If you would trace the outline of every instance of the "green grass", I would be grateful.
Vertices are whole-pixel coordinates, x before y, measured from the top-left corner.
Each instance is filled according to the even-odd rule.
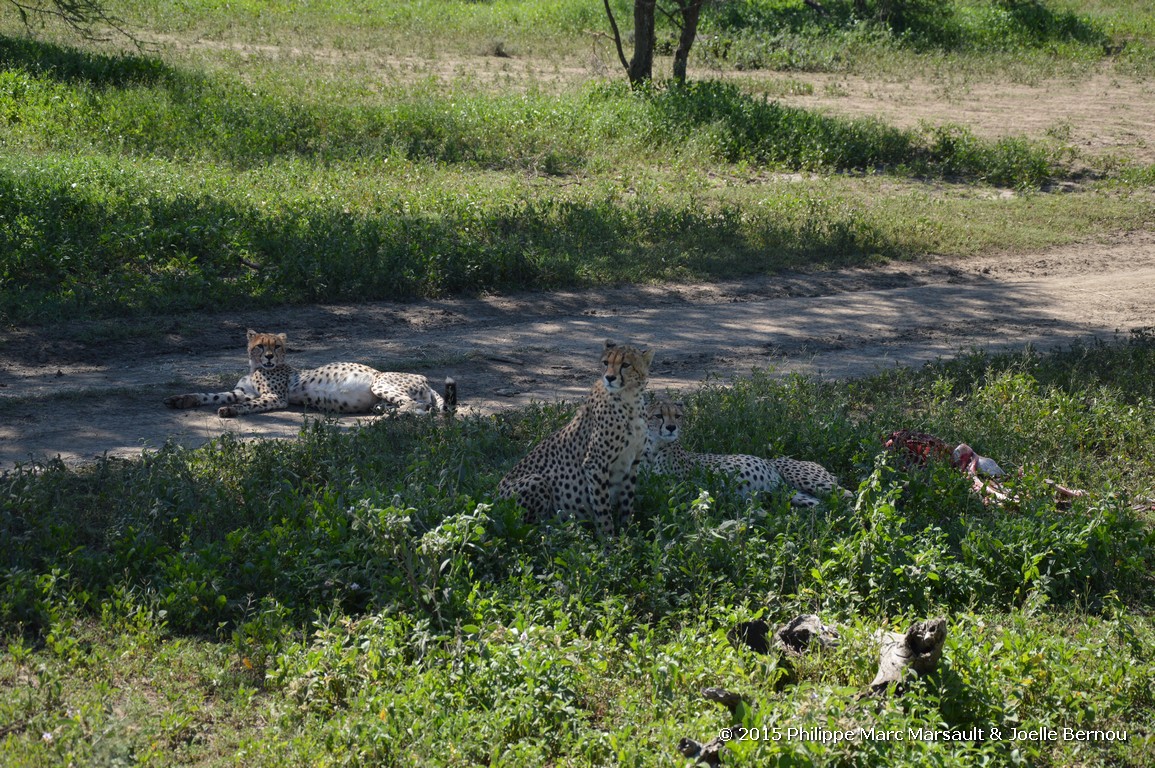
[[[347,2],[321,0],[307,3],[254,1],[229,4],[225,14],[216,2],[191,2],[174,9],[168,2],[110,3],[127,21],[165,33],[225,40],[280,42],[288,36],[298,42],[339,50],[362,50],[380,48],[425,56],[452,54],[477,54],[491,51],[496,42],[505,42],[517,55],[550,56],[560,46],[584,46],[589,31],[607,28],[603,5],[582,0],[538,1],[502,0],[480,3],[469,0],[419,0]],[[611,4],[619,16],[630,13],[628,3],[616,0]]]
[[[1143,184],[1068,195],[1030,194],[1008,201],[982,196],[961,185],[887,181],[883,176],[783,181],[745,166],[722,177],[704,170],[648,171],[611,178],[533,177],[433,166],[396,157],[385,175],[357,162],[317,168],[286,159],[243,171],[212,163],[19,152],[0,159],[0,194],[6,203],[0,226],[5,255],[0,281],[7,321],[41,321],[65,313],[73,317],[114,317],[317,301],[415,298],[469,292],[590,286],[626,281],[693,280],[865,264],[929,253],[968,255],[987,249],[1040,249],[1102,232],[1133,229],[1150,220],[1152,201]]]
[[[898,131],[877,121],[833,118],[779,104],[715,82],[636,95],[620,84],[596,84],[562,93],[498,94],[432,85],[394,89],[384,105],[330,103],[274,88],[262,95],[232,75],[193,73],[144,56],[117,57],[7,38],[0,43],[0,131],[9,153],[0,161],[0,293],[7,322],[39,321],[52,316],[125,316],[243,306],[247,303],[426,297],[467,292],[590,286],[615,282],[714,278],[910,258],[924,252],[964,253],[982,241],[956,225],[962,219],[1000,224],[1001,247],[1038,243],[1036,218],[1060,213],[1071,225],[1050,235],[1050,244],[1107,228],[1130,228],[1150,219],[1143,168],[1115,164],[1099,172],[1117,177],[1106,189],[1062,198],[1046,195],[991,215],[992,202],[961,196],[911,212],[910,201],[926,181],[1032,188],[1087,172],[1072,165],[1074,151],[1057,139],[981,140],[957,125]],[[773,170],[813,172],[814,182],[749,186],[738,180]],[[907,183],[908,194],[877,196],[881,176]]]
[[[1120,158],[1083,156],[1060,134],[985,140],[954,124],[900,130],[875,120],[838,118],[788,106],[731,85],[708,81],[634,94],[620,82],[552,82],[547,70],[574,52],[601,12],[586,3],[454,3],[447,18],[444,3],[254,4],[115,7],[131,23],[176,41],[159,50],[128,53],[106,46],[77,47],[50,34],[39,40],[0,35],[0,320],[11,323],[41,322],[54,317],[141,317],[157,313],[332,300],[406,299],[470,292],[593,286],[626,281],[706,279],[863,264],[935,253],[964,254],[989,245],[1011,250],[1064,243],[1074,238],[1143,226],[1150,221],[1149,168]],[[553,47],[540,72],[507,82],[460,74],[442,82],[436,63],[456,49],[430,53],[414,74],[389,69],[397,39],[488,41],[505,28]],[[1086,19],[1055,7],[1039,34],[1050,40],[1085,28],[1143,41],[1149,14],[1103,7]],[[814,27],[780,3],[727,4],[709,24],[763,32],[778,23],[800,30]],[[1033,192],[1022,202],[1004,206],[971,193],[993,185]],[[1044,192],[1057,182],[1077,182],[1081,192],[1060,197]],[[957,54],[939,46],[925,59],[947,67]],[[270,46],[279,53],[239,59],[246,46]],[[829,44],[845,47],[828,23],[814,28]],[[809,174],[799,183],[777,183],[780,171]],[[887,43],[915,56],[925,55],[896,37]],[[994,50],[981,40],[971,47],[987,56]],[[983,4],[950,6],[954,15]]]
[[[109,317],[316,301],[422,297],[491,290],[546,289],[630,281],[702,279],[863,264],[933,252],[964,255],[988,248],[1039,248],[1100,232],[1138,227],[1150,219],[1151,199],[1141,188],[1070,195],[1034,194],[1010,201],[982,198],[950,183],[935,189],[916,182],[899,188],[877,177],[788,182],[740,171],[721,179],[693,169],[574,183],[563,178],[510,176],[477,169],[466,173],[395,158],[390,176],[375,175],[358,164],[316,170],[287,160],[240,172],[217,164],[143,160],[128,163],[117,157],[19,153],[0,159],[0,192],[8,203],[0,220],[0,240],[7,254],[0,281],[8,321],[43,320],[57,315]]]
[[[604,173],[610,169],[661,161],[703,167],[744,162],[783,168],[822,171],[882,171],[957,178],[1008,186],[1034,187],[1072,174],[1055,148],[1022,139],[982,141],[959,127],[943,126],[923,134],[891,128],[875,120],[833,118],[748,95],[731,85],[708,81],[636,95],[621,85],[594,85],[566,94],[489,94],[432,84],[399,86],[384,95],[385,105],[342,105],[277,90],[259,94],[240,79],[223,75],[210,77],[172,68],[153,58],[90,55],[48,44],[0,39],[0,106],[6,144],[36,152],[97,152],[221,163],[244,169],[279,159],[295,159],[323,170],[326,164],[356,162],[383,164],[400,157],[416,162],[555,174]]]
[[[1059,66],[1080,69],[1112,57],[1126,68],[1151,72],[1153,16],[1148,3],[1126,0],[1086,3],[1067,0],[956,0],[949,2],[909,0],[868,1],[866,18],[857,17],[851,0],[824,1],[827,17],[794,0],[755,0],[719,3],[704,12],[696,56],[725,65],[815,71],[896,70],[919,64],[921,57],[946,55],[957,65],[976,65],[992,75],[1011,62],[1038,71]],[[290,44],[298,48],[354,52],[381,50],[424,58],[492,53],[497,46],[514,55],[556,61],[588,55],[593,35],[609,31],[601,4],[577,0],[509,0],[483,3],[443,0],[439,2],[287,3],[230,3],[227,15],[214,3],[186,3],[176,10],[166,3],[113,4],[130,23],[166,34],[240,44]],[[677,29],[661,14],[657,17],[659,51],[669,56],[676,42]],[[623,30],[631,28],[631,4],[617,0],[611,4]],[[601,54],[609,63],[617,60],[607,44]]]
[[[857,491],[857,500],[813,511],[792,509],[780,498],[749,506],[720,488],[704,497],[698,485],[643,482],[636,523],[606,547],[580,526],[525,526],[509,503],[492,503],[497,480],[534,442],[569,418],[566,405],[446,423],[400,419],[344,433],[317,422],[294,441],[251,443],[225,438],[199,450],[168,448],[138,461],[106,461],[79,471],[58,465],[0,476],[0,622],[9,651],[0,662],[0,752],[8,764],[95,763],[127,758],[168,763],[516,765],[669,764],[682,735],[708,741],[730,718],[697,697],[708,684],[739,690],[760,702],[745,727],[1066,728],[1127,730],[1127,742],[827,743],[790,739],[736,743],[727,748],[727,763],[906,765],[1034,764],[1143,765],[1151,759],[1152,518],[1130,505],[1155,491],[1152,459],[1155,349],[1148,335],[1046,355],[967,356],[957,362],[842,384],[764,375],[690,394],[686,439],[697,449],[786,454],[823,461]],[[876,666],[872,631],[935,615],[947,616],[951,629],[941,672],[918,685],[900,704],[853,705]],[[881,452],[880,436],[899,427],[929,430],[998,458],[1022,501],[1009,507],[985,506],[946,468],[906,472]],[[799,663],[796,685],[780,686],[778,665],[725,642],[732,623],[760,616],[773,623],[813,610],[844,627],[839,649]],[[1055,509],[1045,477],[1090,491],[1068,509]]]

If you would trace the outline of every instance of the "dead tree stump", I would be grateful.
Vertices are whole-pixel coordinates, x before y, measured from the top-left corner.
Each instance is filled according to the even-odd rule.
[[[776,629],[771,637],[768,623],[764,621],[741,622],[729,631],[728,637],[733,645],[744,645],[759,654],[767,654],[773,649],[793,655],[800,655],[810,647],[811,642],[816,642],[821,649],[833,648],[838,644],[839,636],[838,629],[834,626],[824,624],[818,616],[810,614],[799,616]]]
[[[831,625],[825,625],[815,614],[799,616],[777,629],[773,636],[776,647],[799,656],[810,647],[811,643],[815,643],[822,649],[828,649],[837,646],[839,639],[839,634],[837,628]]]
[[[944,618],[936,618],[914,624],[904,633],[878,631],[875,636],[881,640],[879,669],[868,690],[860,694],[857,698],[884,694],[891,683],[896,684],[896,692],[901,693],[910,675],[907,670],[913,670],[916,676],[922,676],[934,671],[942,654],[948,626]]]

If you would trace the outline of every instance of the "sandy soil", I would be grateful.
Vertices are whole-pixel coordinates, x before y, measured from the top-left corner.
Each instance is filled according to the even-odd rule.
[[[171,439],[191,447],[231,430],[244,437],[293,437],[308,415],[296,410],[222,421],[210,408],[177,412],[163,407],[163,397],[180,392],[225,389],[246,371],[244,332],[247,327],[288,333],[291,362],[301,368],[339,360],[363,361],[386,370],[420,370],[436,380],[454,376],[466,411],[490,413],[536,401],[581,398],[596,377],[602,341],[608,337],[654,347],[656,353],[651,388],[690,389],[711,377],[724,380],[761,368],[831,377],[853,377],[900,365],[914,366],[967,349],[1049,348],[1092,337],[1108,338],[1155,324],[1155,232],[1138,232],[1037,254],[914,264],[703,285],[627,287],[608,290],[438,301],[296,308],[214,317],[173,317],[146,327],[125,327],[120,339],[108,339],[108,330],[82,324],[0,332],[0,469],[56,456],[75,464],[101,455],[132,456]],[[343,425],[365,420],[345,417]]]
[[[918,75],[892,80],[845,75],[763,72],[731,74],[735,80],[755,89],[787,81],[807,83],[813,93],[775,96],[781,103],[847,117],[876,117],[888,125],[908,129],[924,125],[962,124],[978,136],[990,139],[1015,136],[1054,141],[1073,150],[1078,160],[1109,157],[1146,164],[1155,163],[1155,82],[1123,76],[1105,67],[1102,71],[1077,79],[1052,79],[1030,84],[943,79]]]

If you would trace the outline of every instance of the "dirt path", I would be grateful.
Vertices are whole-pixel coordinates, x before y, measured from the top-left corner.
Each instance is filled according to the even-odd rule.
[[[1084,77],[1044,79],[1032,84],[970,80],[964,75],[954,82],[951,77],[865,77],[842,74],[758,72],[728,74],[730,78],[752,89],[785,83],[804,83],[811,89],[800,93],[774,94],[781,103],[847,117],[872,117],[899,128],[912,129],[924,123],[935,126],[946,124],[964,125],[981,138],[1027,136],[1037,140],[1050,139],[1075,150],[1083,159],[1110,156],[1145,164],[1155,163],[1155,82],[1123,76],[1105,65],[1100,71]]]
[[[209,318],[182,317],[120,329],[118,339],[107,341],[108,329],[79,324],[0,333],[0,469],[57,455],[72,464],[102,455],[131,456],[171,439],[193,446],[231,430],[244,437],[294,436],[306,417],[300,410],[222,421],[211,410],[171,411],[162,406],[164,396],[186,391],[226,389],[247,370],[243,348],[245,327],[288,333],[291,361],[301,368],[337,360],[355,360],[394,370],[420,370],[436,380],[454,375],[467,408],[484,414],[537,401],[581,398],[596,377],[601,343],[607,337],[649,345],[657,351],[651,387],[689,390],[710,376],[726,379],[760,368],[830,377],[857,377],[898,364],[913,366],[969,348],[1049,348],[1092,336],[1106,337],[1155,324],[1155,232],[1142,232],[1032,255],[973,259],[965,263],[897,264],[882,268],[694,286],[658,286],[482,299],[291,308]]]

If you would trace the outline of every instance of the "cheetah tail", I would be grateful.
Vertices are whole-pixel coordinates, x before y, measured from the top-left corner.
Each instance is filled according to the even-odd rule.
[[[455,410],[458,402],[458,393],[456,380],[450,377],[446,377],[444,385],[444,408],[446,412],[451,412]]]

